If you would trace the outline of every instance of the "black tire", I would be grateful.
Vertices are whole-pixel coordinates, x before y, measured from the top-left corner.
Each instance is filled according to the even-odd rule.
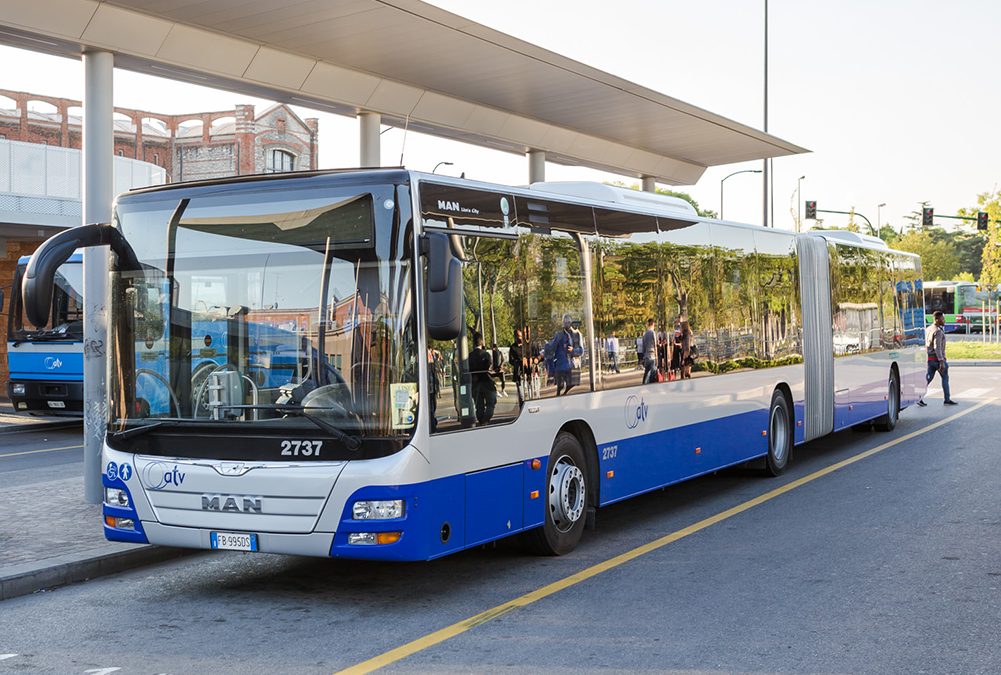
[[[533,552],[540,555],[563,555],[572,551],[580,540],[585,527],[590,488],[584,450],[580,442],[572,433],[561,432],[554,441],[547,466],[545,517],[543,525],[526,533],[526,542]]]
[[[789,404],[782,391],[776,390],[773,394],[768,417],[768,452],[765,459],[765,473],[770,476],[779,476],[787,466],[792,452],[793,436],[792,417]]]
[[[887,406],[887,412],[881,417],[874,421],[874,426],[876,430],[884,432],[892,431],[895,427],[899,418],[900,404],[900,389],[899,378],[895,370],[891,369],[888,383]]]

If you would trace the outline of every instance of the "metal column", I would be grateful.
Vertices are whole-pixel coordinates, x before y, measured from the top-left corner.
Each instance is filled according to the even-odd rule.
[[[360,167],[381,167],[380,129],[381,125],[381,115],[377,113],[365,112],[359,114],[360,148]]]
[[[107,379],[107,355],[109,250],[104,246],[86,248],[83,255],[84,277],[84,480],[85,500],[90,503],[102,502],[101,457],[108,410]],[[111,222],[114,195],[113,172],[113,74],[114,58],[111,52],[85,52],[83,56],[85,87],[83,107],[83,224]]]
[[[545,152],[538,150],[530,150],[527,154],[529,162],[529,184],[545,181]]]
[[[642,176],[642,191],[646,192],[655,193],[656,191],[656,178],[649,176]]]

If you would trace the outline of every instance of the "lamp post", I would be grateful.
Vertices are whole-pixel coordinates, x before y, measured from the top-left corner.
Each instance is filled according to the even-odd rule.
[[[886,206],[886,203],[881,203],[877,205],[877,234],[882,227],[880,214],[882,207]]]
[[[452,166],[453,162],[446,161],[442,161],[437,163],[432,171],[433,175],[437,170],[440,166],[444,165],[447,166]]]
[[[754,169],[746,169],[744,170],[736,171],[724,177],[720,182],[720,214],[719,216],[722,221],[723,218],[723,187],[724,181],[733,176],[743,173],[762,173],[762,170]]]
[[[801,231],[801,181],[805,179],[805,174],[797,179],[797,212],[796,231],[799,232]]]

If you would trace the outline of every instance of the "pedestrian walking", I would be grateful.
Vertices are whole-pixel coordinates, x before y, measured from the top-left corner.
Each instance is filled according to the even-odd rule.
[[[478,424],[482,426],[489,423],[493,415],[497,400],[497,393],[491,373],[492,367],[492,354],[484,348],[484,341],[481,334],[474,333],[474,348],[468,358],[476,417]]]
[[[946,339],[944,315],[942,311],[934,311],[934,323],[926,328],[925,343],[927,354],[927,362],[926,383],[931,383],[936,373],[940,375],[944,397],[943,404],[948,405],[957,405],[955,401],[951,399],[947,360],[945,343]],[[920,397],[917,404],[922,407],[927,405]]]
[[[643,384],[658,382],[657,373],[657,359],[658,355],[657,350],[657,336],[654,329],[655,325],[655,320],[651,317],[647,322],[647,329],[642,338],[642,351],[644,370]]]
[[[611,371],[619,374],[619,341],[614,332],[606,339],[606,349]]]

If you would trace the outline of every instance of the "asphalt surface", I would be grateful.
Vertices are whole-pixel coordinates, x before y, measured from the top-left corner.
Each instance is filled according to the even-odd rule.
[[[0,438],[0,490],[8,486],[30,484],[80,475],[83,457],[82,427],[77,427],[3,434]]]
[[[1001,404],[994,402],[928,431],[920,430],[1001,394],[1001,368],[978,368],[952,372],[955,407],[942,406],[940,393],[929,392],[927,408],[909,408],[892,434],[844,432],[797,449],[792,467],[779,479],[767,479],[747,468],[726,471],[603,509],[575,553],[559,558],[531,558],[513,540],[425,564],[373,564],[221,552],[201,555],[0,603],[0,672],[75,673],[323,673],[348,667],[444,628],[781,487],[789,491],[551,595],[491,618],[389,665],[387,671],[484,672],[670,671],[729,672],[1001,672],[1001,445],[995,439]],[[796,480],[911,433],[917,434],[854,463],[798,486]]]

